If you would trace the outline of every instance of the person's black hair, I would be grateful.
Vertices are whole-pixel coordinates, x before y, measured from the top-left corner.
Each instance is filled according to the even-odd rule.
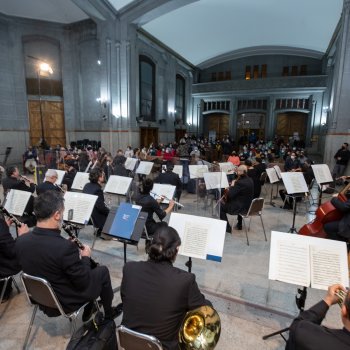
[[[42,221],[50,218],[56,211],[61,211],[64,207],[64,198],[61,192],[49,190],[41,194],[34,199],[34,213],[38,221]]]
[[[246,159],[244,163],[245,165],[250,167],[251,165],[252,167],[252,161],[248,159]]]
[[[174,164],[170,161],[169,160],[166,164],[166,167],[167,171],[172,171],[174,168]]]
[[[141,185],[139,189],[141,194],[149,194],[153,187],[154,183],[152,179],[147,178],[143,180]]]
[[[262,163],[262,159],[260,157],[256,157],[255,161],[256,159],[256,162],[261,163]]]
[[[115,163],[118,165],[123,165],[125,163],[126,159],[126,157],[121,155],[117,156],[115,158]]]
[[[97,183],[100,176],[102,176],[103,172],[101,168],[97,167],[93,169],[92,169],[89,174],[89,179],[91,183]]]
[[[10,166],[6,168],[6,176],[9,177],[16,171],[17,167],[18,166]]]
[[[348,146],[350,145],[346,142],[344,142],[344,146],[345,144],[347,148]]]
[[[181,240],[176,230],[168,225],[163,221],[156,230],[153,236],[151,244],[149,248],[149,260],[157,262],[167,261],[170,262],[174,262],[178,251],[177,249],[181,244]]]

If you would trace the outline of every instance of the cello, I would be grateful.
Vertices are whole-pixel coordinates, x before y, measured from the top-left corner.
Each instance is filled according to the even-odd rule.
[[[318,207],[315,213],[316,216],[314,220],[307,224],[301,227],[298,234],[304,235],[321,238],[327,238],[327,235],[323,228],[324,224],[331,222],[340,220],[344,214],[336,208],[334,206],[331,201],[327,201]],[[344,187],[344,189],[338,194],[337,198],[343,202],[347,200],[345,194],[350,188],[350,183]]]

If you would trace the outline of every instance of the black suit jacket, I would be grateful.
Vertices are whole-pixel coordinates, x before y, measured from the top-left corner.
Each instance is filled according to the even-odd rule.
[[[37,187],[36,191],[38,195],[39,195],[49,190],[57,191],[60,192],[61,190],[60,191],[59,187],[48,181],[46,181],[37,186]]]
[[[223,208],[225,212],[229,214],[234,215],[247,212],[253,199],[254,185],[253,181],[250,177],[246,176],[242,176],[235,182],[234,186],[230,186],[227,197],[227,201]]]
[[[90,182],[85,185],[83,189],[83,193],[94,195],[98,196],[92,214],[92,218],[94,222],[95,227],[102,229],[107,218],[109,213],[109,210],[104,201],[104,197],[103,192],[101,186],[97,183],[92,183]]]
[[[187,311],[191,310],[203,305],[211,305],[200,292],[197,284],[195,280],[195,275],[174,267],[170,262],[165,262],[141,261],[139,262],[128,262],[124,267],[121,288],[121,296],[123,304],[123,315],[122,324],[136,331],[142,332],[157,337],[162,343],[165,349],[178,349],[178,333],[183,319]]]
[[[15,248],[15,241],[10,233],[9,228],[4,219],[0,217],[0,277],[7,277],[18,273],[21,269],[16,257]]]
[[[290,328],[289,339],[285,350],[329,350],[333,349],[340,350],[345,350],[350,349],[350,332],[345,329],[330,329],[320,325],[326,314],[329,308],[327,304],[323,301],[321,301],[308,310],[301,313],[293,322]]]
[[[99,291],[100,286],[93,273],[90,267],[90,259],[86,257],[80,259],[79,254],[79,250],[76,244],[62,237],[59,230],[44,229],[35,227],[32,232],[22,235],[17,239],[15,247],[18,260],[24,272],[36,276],[44,278],[49,281],[66,312],[75,310],[77,306],[82,304],[87,301],[92,300],[99,295]]]

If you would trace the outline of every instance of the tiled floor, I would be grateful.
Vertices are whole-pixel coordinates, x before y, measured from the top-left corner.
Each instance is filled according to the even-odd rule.
[[[298,310],[294,301],[298,286],[268,280],[270,241],[271,230],[288,232],[292,224],[292,212],[281,209],[282,202],[279,198],[275,199],[276,206],[270,205],[270,185],[267,185],[266,201],[263,216],[268,241],[265,242],[259,218],[252,219],[249,237],[251,246],[247,246],[244,231],[234,231],[233,234],[226,233],[222,263],[193,259],[193,271],[202,290],[213,303],[221,318],[222,333],[216,349],[220,350],[229,349],[284,349],[285,343],[281,337],[276,336],[264,341],[262,336],[288,326]],[[31,309],[26,300],[21,286],[21,294],[14,293],[10,301],[0,306],[0,349],[21,349],[31,314]],[[29,345],[30,349],[46,350],[53,349],[57,350],[64,349],[69,340],[69,322],[62,318],[49,319],[39,312],[33,327]],[[104,241],[99,239],[96,243],[93,253],[95,259],[109,267],[114,288],[120,285],[123,262],[123,244],[113,241]],[[204,201],[195,195],[184,192],[181,201],[185,206],[180,213],[192,214],[213,217],[211,202],[206,209]],[[133,246],[127,246],[127,260],[139,260],[146,259],[143,241],[141,239],[138,249]],[[309,207],[299,203],[295,225],[297,229],[310,220]],[[337,327],[341,325],[338,308],[333,307],[327,315],[326,324]],[[325,292],[309,288],[306,303],[307,307],[320,300]],[[89,226],[80,235],[81,242],[92,245],[92,231]],[[180,255],[175,264],[179,268],[186,269],[185,264],[188,259]],[[115,303],[121,302],[118,291],[115,295]],[[120,318],[115,321],[120,323]]]

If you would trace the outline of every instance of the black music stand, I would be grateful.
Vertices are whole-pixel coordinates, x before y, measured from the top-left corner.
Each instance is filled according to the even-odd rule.
[[[301,198],[306,194],[302,193],[296,193],[294,194],[286,194],[285,200],[283,205],[285,205],[285,203],[288,198],[292,198],[293,202],[293,217],[292,226],[289,230],[288,232],[291,233],[297,233],[297,231],[295,227],[295,220],[297,208],[297,198]]]
[[[117,212],[118,208],[114,208],[110,210],[104,226],[101,233],[119,242],[123,243],[124,265],[127,261],[126,256],[126,249],[127,245],[137,246],[142,234],[145,224],[147,217],[147,212],[140,212],[137,219],[130,236],[125,237],[117,236],[113,229],[113,223],[116,217]]]

